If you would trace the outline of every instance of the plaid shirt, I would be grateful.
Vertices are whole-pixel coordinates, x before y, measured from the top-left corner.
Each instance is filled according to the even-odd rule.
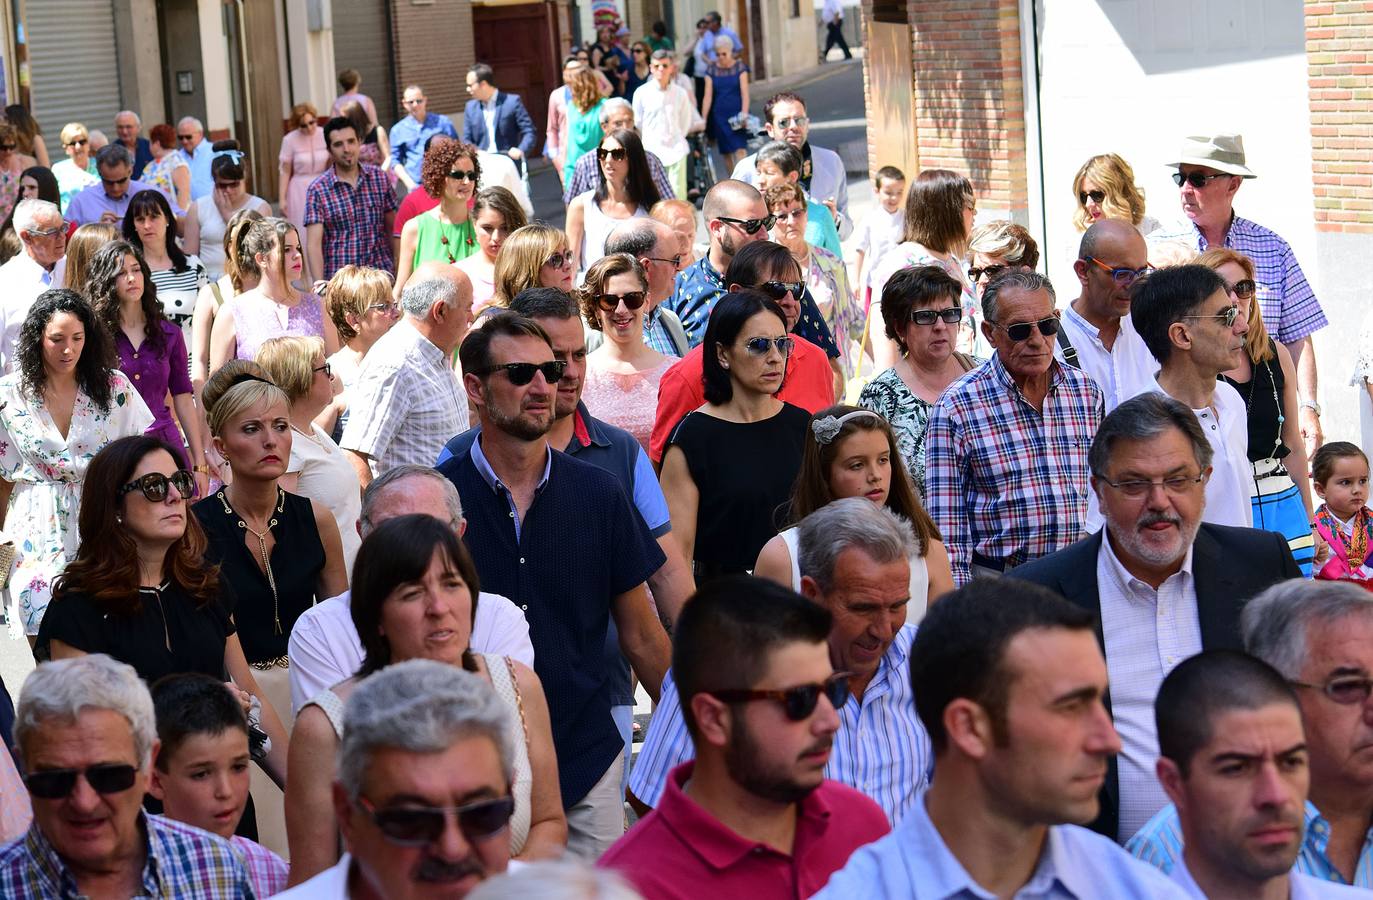
[[[945,539],[956,586],[968,583],[973,553],[1007,564],[1008,568],[1057,550],[1081,538],[1089,494],[1088,449],[1104,415],[1103,393],[1090,377],[1073,368],[1052,364],[1049,388],[1040,413],[1025,399],[996,355],[989,361],[965,374],[945,391],[932,412],[926,438],[926,496],[928,510]]]
[[[268,898],[280,893],[286,889],[288,878],[288,866],[280,856],[254,841],[239,835],[233,835],[229,841],[234,850],[238,852],[247,871],[249,881],[255,896],[261,898]]]
[[[216,836],[184,823],[140,812],[142,830],[146,832],[148,845],[138,898],[214,898],[251,898],[255,896],[243,864],[227,842]],[[26,834],[0,849],[0,896],[7,898],[81,898],[75,878],[35,823]]]
[[[577,160],[563,197],[564,204],[569,205],[572,199],[582,193],[596,189],[599,181],[598,177],[599,165],[597,154],[594,149]],[[654,153],[645,150],[651,178],[662,199],[675,199],[675,194],[661,161]]]
[[[361,164],[356,187],[340,180],[332,166],[309,185],[306,196],[305,225],[322,224],[324,228],[323,247],[324,274],[314,276],[329,279],[335,271],[347,264],[367,266],[393,272],[395,268],[386,216],[396,211],[399,205],[386,175],[374,166]]]
[[[1327,325],[1328,321],[1291,248],[1285,240],[1271,230],[1232,213],[1232,220],[1223,246],[1247,255],[1253,262],[1256,272],[1257,295],[1264,323],[1270,335],[1285,344],[1299,340]],[[1159,230],[1148,235],[1150,242],[1179,240],[1203,252],[1209,247],[1201,231],[1191,222],[1173,231]]]

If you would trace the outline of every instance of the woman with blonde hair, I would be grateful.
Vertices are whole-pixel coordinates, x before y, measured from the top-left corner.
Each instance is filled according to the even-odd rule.
[[[1129,164],[1117,154],[1110,153],[1091,157],[1081,167],[1074,178],[1072,192],[1077,205],[1073,218],[1077,232],[1083,232],[1095,222],[1105,218],[1116,218],[1131,222],[1145,236],[1161,227],[1157,220],[1145,215],[1145,201],[1143,193],[1135,183],[1135,176]]]
[[[78,227],[67,243],[64,265],[64,281],[62,286],[85,295],[89,279],[89,265],[98,250],[111,240],[119,239],[121,235],[119,228],[110,223],[91,223]]]
[[[59,184],[62,208],[65,212],[69,199],[90,184],[100,183],[89,133],[83,124],[76,122],[65,124],[60,133],[60,140],[67,158],[58,161],[51,167]]]
[[[968,276],[979,296],[987,284],[1007,269],[1023,267],[1033,269],[1039,264],[1039,252],[1037,243],[1027,229],[1008,220],[996,220],[974,228],[970,236],[968,248],[970,260]]]
[[[400,316],[400,307],[392,298],[392,278],[383,270],[349,264],[336,271],[324,291],[326,309],[343,345],[327,359],[333,373],[342,389],[333,399],[333,424],[317,417],[316,421],[332,435],[335,441],[339,440],[348,417],[348,391],[358,378],[363,360],[373,344],[393,326]]]
[[[532,287],[554,287],[567,292],[573,290],[574,260],[568,237],[563,231],[542,223],[534,223],[514,231],[506,241],[495,263],[493,305],[506,306],[522,290]]]

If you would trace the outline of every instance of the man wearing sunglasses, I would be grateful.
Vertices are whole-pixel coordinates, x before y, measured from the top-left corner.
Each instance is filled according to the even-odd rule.
[[[941,598],[924,617],[910,652],[910,678],[916,708],[935,746],[935,779],[889,836],[857,851],[816,897],[831,900],[861,897],[968,897],[1111,898],[1115,900],[1179,900],[1187,895],[1159,872],[1133,859],[1110,840],[1079,826],[1097,815],[1097,793],[1120,742],[1104,704],[1108,682],[1091,615],[1043,588],[1009,579],[981,579]]]
[[[47,201],[30,198],[18,201],[13,216],[13,225],[21,243],[21,251],[0,267],[0,370],[7,374],[12,370],[21,326],[37,296],[50,288],[60,286],[61,280],[58,264],[63,261],[66,247],[67,226],[56,205]]]
[[[994,351],[991,359],[947,388],[932,410],[926,437],[926,505],[946,541],[955,585],[964,585],[976,575],[993,576],[1071,544],[1082,536],[1088,509],[1089,477],[1087,450],[1103,415],[1103,394],[1094,380],[1080,370],[1059,364],[1052,356],[1059,324],[1052,284],[1041,274],[1017,271],[1003,274],[982,290],[982,332]]]
[[[204,127],[200,120],[194,117],[187,116],[178,122],[176,129],[176,138],[179,145],[178,151],[189,166],[191,175],[191,195],[193,199],[199,199],[212,193],[215,187],[214,179],[210,169],[214,153],[211,142],[205,140]]]
[[[1370,696],[1373,691],[1373,595],[1352,584],[1295,578],[1270,588],[1246,603],[1240,622],[1245,651],[1277,670],[1296,692],[1304,734],[1309,786],[1301,817],[1300,845],[1292,871],[1326,882],[1373,889],[1373,758],[1368,749],[1373,743]],[[1183,836],[1176,808],[1170,804],[1153,817],[1125,846],[1134,855],[1171,873],[1182,858]]]
[[[142,803],[149,782],[151,757],[157,742],[152,698],[133,668],[100,653],[40,664],[26,680],[20,698],[14,735],[22,760],[34,819],[27,833],[0,849],[0,897],[251,897],[247,872],[229,844],[194,827],[142,811]]]
[[[873,801],[852,788],[824,777],[840,722],[838,711],[848,703],[849,672],[835,672],[827,642],[833,619],[829,611],[776,584],[744,575],[714,580],[694,596],[681,617],[674,637],[673,666],[681,691],[681,711],[696,757],[673,768],[657,808],[646,816],[599,861],[600,866],[621,871],[646,897],[689,899],[708,891],[724,897],[810,897],[858,848],[890,831],[884,813]]]
[[[347,851],[336,865],[292,889],[277,895],[285,900],[402,900],[419,897],[462,898],[487,878],[504,872],[509,864],[509,822],[513,813],[513,764],[506,710],[492,689],[476,675],[445,664],[419,659],[391,665],[359,684],[346,705],[332,800]]]
[[[166,196],[175,216],[181,218],[185,212],[175,203],[175,198],[156,186],[133,178],[132,158],[123,144],[116,142],[101,149],[96,155],[96,166],[100,181],[84,188],[72,196],[65,213],[68,220],[78,225],[100,222],[117,225],[122,223],[132,197],[143,190],[158,190]]]
[[[1301,429],[1309,456],[1322,443],[1321,410],[1317,400],[1317,368],[1311,334],[1329,323],[1289,244],[1274,231],[1234,213],[1234,199],[1244,180],[1258,177],[1247,166],[1241,134],[1220,134],[1187,137],[1172,167],[1187,223],[1177,230],[1160,230],[1149,235],[1150,242],[1180,241],[1200,252],[1212,247],[1227,247],[1247,255],[1254,262],[1261,314],[1270,335],[1286,346],[1297,368]]]

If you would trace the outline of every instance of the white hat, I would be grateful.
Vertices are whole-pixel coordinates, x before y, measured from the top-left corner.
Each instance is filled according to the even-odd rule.
[[[1250,178],[1258,177],[1245,164],[1245,154],[1240,134],[1218,134],[1213,136],[1189,136],[1185,138],[1178,160],[1167,165],[1176,168],[1183,164],[1205,166],[1227,174]]]

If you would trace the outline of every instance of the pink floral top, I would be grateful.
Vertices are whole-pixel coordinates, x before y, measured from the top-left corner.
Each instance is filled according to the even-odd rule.
[[[603,368],[606,357],[598,352],[588,356],[582,398],[591,414],[600,420],[628,431],[647,452],[656,414],[659,380],[676,359],[667,358],[654,368],[631,374],[612,373]]]

